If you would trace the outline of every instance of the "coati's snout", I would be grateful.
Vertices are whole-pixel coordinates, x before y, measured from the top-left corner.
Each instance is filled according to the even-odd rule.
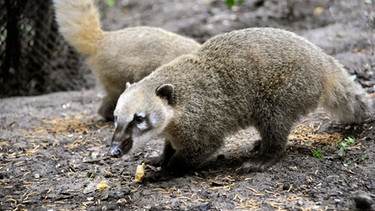
[[[116,144],[117,145],[111,145],[111,146],[108,152],[108,155],[112,157],[119,158],[124,154],[120,148],[120,146]]]
[[[130,151],[133,145],[133,139],[125,134],[126,133],[122,126],[118,126],[112,138],[111,146],[110,147],[108,153],[109,156],[119,158]]]
[[[108,152],[108,155],[112,157],[119,158],[121,157],[128,152],[129,152],[132,147],[132,139],[128,139],[121,142],[114,142],[112,141],[111,145]]]

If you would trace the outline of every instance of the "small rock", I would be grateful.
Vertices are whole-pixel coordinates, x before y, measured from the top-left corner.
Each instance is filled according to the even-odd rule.
[[[97,189],[96,184],[97,183],[91,182],[90,182],[83,191],[84,194],[92,193],[93,192]]]
[[[160,206],[152,205],[149,211],[160,211],[165,210]]]
[[[122,198],[118,200],[117,203],[118,204],[126,204],[127,202],[127,200],[123,198]]]
[[[206,203],[208,204],[204,204],[200,206],[200,210],[202,211],[206,211],[210,209],[212,205],[212,203],[210,202]]]
[[[117,199],[123,198],[125,195],[129,195],[130,193],[130,191],[128,190],[122,191],[124,190],[115,190],[114,192],[110,192],[110,196],[109,197]]]
[[[283,190],[289,190],[291,186],[290,184],[286,183],[284,183],[282,187]]]
[[[374,185],[373,181],[370,180],[370,181],[365,184],[365,185],[368,190],[372,190],[375,189],[375,185]]]
[[[151,195],[152,194],[151,190],[145,190],[142,192],[143,196]]]
[[[360,209],[367,209],[371,207],[374,202],[374,201],[371,196],[366,193],[362,192],[358,193],[353,197],[353,198],[355,202],[356,207]]]
[[[330,195],[333,196],[338,196],[342,195],[342,192],[340,191],[332,191]]]
[[[211,186],[214,187],[224,186],[225,184],[223,182],[219,181],[212,181]]]

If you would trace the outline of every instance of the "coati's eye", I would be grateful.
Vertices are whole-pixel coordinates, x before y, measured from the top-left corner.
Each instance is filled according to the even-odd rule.
[[[145,121],[145,117],[141,115],[135,114],[134,113],[134,117],[133,122],[134,120],[136,124],[140,124],[144,122]]]

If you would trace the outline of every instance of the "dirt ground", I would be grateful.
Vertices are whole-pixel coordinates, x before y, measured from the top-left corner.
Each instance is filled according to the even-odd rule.
[[[322,110],[318,110],[296,124],[290,137],[287,153],[278,163],[262,173],[238,174],[236,170],[248,156],[248,152],[259,137],[252,127],[227,138],[226,146],[201,168],[183,177],[164,182],[150,183],[138,183],[134,181],[136,166],[148,158],[157,156],[163,147],[161,141],[153,141],[137,153],[118,159],[110,158],[106,155],[114,129],[112,123],[104,122],[97,113],[103,92],[97,89],[56,93],[33,97],[17,97],[0,99],[0,210],[236,210],[354,210],[356,206],[355,199],[367,199],[368,203],[375,201],[375,118],[361,125],[342,125]],[[113,30],[128,26],[148,25],[160,27],[195,39],[201,42],[218,33],[246,27],[265,26],[284,28],[298,33],[324,49],[329,54],[338,59],[375,99],[375,35],[375,2],[368,0],[335,1],[317,0],[303,1],[245,0],[245,4],[229,10],[223,1],[197,1],[159,0],[150,1],[124,0],[118,2],[115,8],[101,3],[103,28]],[[146,167],[146,174],[153,169]],[[365,202],[356,205],[366,207]],[[374,204],[367,210],[375,210]],[[97,184],[104,184],[103,189]]]

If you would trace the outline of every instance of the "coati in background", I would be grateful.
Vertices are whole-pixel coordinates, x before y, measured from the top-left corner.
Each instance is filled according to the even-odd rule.
[[[262,138],[258,155],[241,167],[243,171],[263,171],[278,160],[286,150],[287,138],[294,123],[302,116],[321,106],[332,112],[344,122],[362,122],[371,116],[372,104],[370,97],[360,85],[352,81],[348,74],[334,58],[326,54],[319,48],[296,34],[279,29],[269,28],[250,28],[218,35],[208,40],[198,51],[182,56],[159,68],[151,74],[137,83],[129,85],[119,98],[114,114],[117,125],[109,151],[110,156],[119,157],[156,137],[165,137],[164,152],[159,158],[149,163],[163,167],[159,171],[152,174],[151,178],[160,180],[182,175],[203,162],[221,147],[226,136],[246,127],[255,126],[259,131]]]
[[[54,0],[56,12],[56,20],[59,26],[59,30],[66,40],[79,52],[88,56],[87,63],[90,68],[94,70],[96,77],[103,86],[107,95],[103,100],[99,110],[100,115],[109,120],[113,120],[113,112],[118,98],[125,88],[125,83],[129,82],[133,83],[148,75],[158,67],[169,62],[180,55],[185,54],[197,49],[200,45],[193,40],[166,31],[159,28],[147,27],[136,27],[121,29],[123,30],[105,32],[101,30],[98,10],[95,6],[93,0]]]

